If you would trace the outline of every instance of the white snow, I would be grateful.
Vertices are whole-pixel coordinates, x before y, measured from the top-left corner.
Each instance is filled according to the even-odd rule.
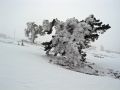
[[[108,53],[109,52],[97,50],[88,50],[87,52],[88,56],[87,54],[87,60],[90,62],[96,63],[98,65],[105,68],[116,70],[120,71],[120,54],[113,52],[112,51]]]
[[[31,45],[20,46],[15,44],[7,43],[0,42],[0,90],[120,90],[120,80],[112,78],[105,76],[99,76],[89,75],[73,71],[68,70],[60,67],[56,65],[48,63],[50,61],[49,60],[46,56],[44,50],[43,52],[43,47],[39,46]],[[105,52],[104,53],[96,52],[94,50],[90,52],[87,58],[89,58],[89,61],[94,62],[95,62],[103,67],[105,67],[112,68],[116,70],[120,70],[120,54],[109,54]],[[102,58],[95,60],[94,61],[95,57],[91,56],[96,54],[101,55],[101,54],[105,55],[109,55],[109,57]]]

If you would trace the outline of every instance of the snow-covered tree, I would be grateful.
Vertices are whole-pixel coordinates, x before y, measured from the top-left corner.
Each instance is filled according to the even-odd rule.
[[[52,22],[49,22],[49,20],[44,20],[42,25],[38,25],[33,22],[28,22],[26,23],[27,27],[25,30],[25,36],[29,38],[30,39],[33,44],[36,37],[37,38],[38,33],[40,35],[42,35],[40,36],[47,34],[45,33],[50,34],[51,34],[53,30],[54,22],[55,24],[55,20],[54,18]]]
[[[52,20],[54,21],[52,27],[54,26],[56,30],[56,32],[51,41],[50,42],[46,42],[42,43],[45,47],[46,54],[49,54],[49,51],[52,50],[53,50],[55,56],[59,55],[58,54],[65,57],[66,59],[63,60],[62,64],[67,65],[71,67],[80,66],[81,64],[81,63],[85,62],[86,53],[82,51],[84,49],[90,47],[90,42],[93,41],[93,42],[98,39],[99,35],[104,33],[104,32],[110,28],[109,24],[106,25],[101,22],[94,17],[94,15],[90,15],[90,16],[85,19],[86,20],[79,21],[75,18],[71,18],[66,20],[66,22],[60,21],[57,19]],[[50,27],[50,23],[47,21],[45,22],[49,23],[45,25],[49,27]],[[46,30],[50,31],[50,28],[47,28]]]
[[[36,39],[38,34],[42,35],[46,34],[43,32],[43,29],[41,25],[38,25],[33,22],[28,22],[27,24],[27,28],[25,29],[25,33],[26,37],[27,37],[32,41],[30,42],[34,43],[35,37]]]

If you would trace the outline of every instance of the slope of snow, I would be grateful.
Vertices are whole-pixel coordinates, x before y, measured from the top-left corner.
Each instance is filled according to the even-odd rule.
[[[95,50],[97,49],[91,49],[93,50],[88,50],[87,53],[87,60],[90,62],[96,63],[97,65],[101,65],[101,67],[105,67],[106,68],[120,71],[120,54],[116,53],[110,52],[109,53],[105,51]]]
[[[29,45],[21,46],[0,42],[0,90],[120,90],[120,80],[107,77],[98,76],[90,75],[85,74],[72,71],[59,67],[59,66],[48,63],[49,61],[49,59],[45,56],[45,52],[44,52],[42,47],[38,46]],[[116,69],[120,68],[119,61],[119,60],[114,58],[115,60],[115,62],[111,60],[109,60],[109,56],[107,60],[104,60],[105,64],[101,63],[103,66],[107,65],[112,68],[113,65],[115,69]],[[89,56],[86,58],[89,58],[90,57],[90,61],[97,62],[97,61],[93,60],[91,60],[94,57]],[[100,60],[98,60],[98,62],[99,66],[100,64]],[[111,66],[108,64],[112,64]]]

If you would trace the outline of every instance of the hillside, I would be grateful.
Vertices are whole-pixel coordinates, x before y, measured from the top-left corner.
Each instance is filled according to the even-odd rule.
[[[111,77],[107,76],[100,76],[90,75],[73,71],[66,69],[63,68],[57,65],[49,63],[49,59],[50,58],[46,57],[44,50],[43,52],[43,47],[34,45],[26,44],[23,46],[18,45],[15,43],[10,43],[0,42],[0,90],[119,90],[120,88],[120,81],[119,79],[115,79]],[[120,54],[104,52],[102,51],[98,51],[94,49],[90,50],[90,49],[86,52],[88,52],[87,60],[90,62],[92,62],[96,63],[97,66],[103,68],[103,69],[106,68],[112,69],[116,71],[120,71]]]

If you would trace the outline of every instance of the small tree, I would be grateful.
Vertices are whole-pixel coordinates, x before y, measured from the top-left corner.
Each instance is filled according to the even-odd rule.
[[[54,20],[54,24],[56,31],[56,32],[51,41],[50,42],[46,42],[42,43],[45,47],[45,52],[46,50],[48,55],[49,53],[50,52],[48,51],[53,50],[55,56],[59,55],[58,54],[67,58],[62,61],[62,64],[67,65],[71,67],[80,66],[84,61],[85,63],[86,58],[86,54],[87,53],[83,52],[83,49],[90,47],[90,43],[91,41],[93,42],[98,39],[99,35],[104,33],[104,32],[110,28],[109,24],[106,25],[101,22],[94,17],[94,15],[90,15],[90,16],[85,19],[86,20],[78,21],[77,19],[73,18],[67,19],[66,22],[62,22],[56,19]]]
[[[35,40],[36,37],[37,39],[37,35],[39,35],[37,34],[44,35],[44,33],[42,28],[43,27],[39,25],[39,26],[33,22],[28,22],[27,24],[27,28],[25,30],[25,36],[29,38],[33,44]]]
[[[25,36],[29,38],[33,44],[35,39],[35,37],[36,39],[38,34],[42,36],[43,35],[45,35],[45,33],[50,34],[51,34],[53,30],[52,29],[55,23],[55,19],[54,18],[52,22],[49,22],[49,20],[45,20],[43,21],[43,25],[41,26],[42,25],[38,25],[33,22],[28,22],[27,24],[27,28],[25,30]]]

